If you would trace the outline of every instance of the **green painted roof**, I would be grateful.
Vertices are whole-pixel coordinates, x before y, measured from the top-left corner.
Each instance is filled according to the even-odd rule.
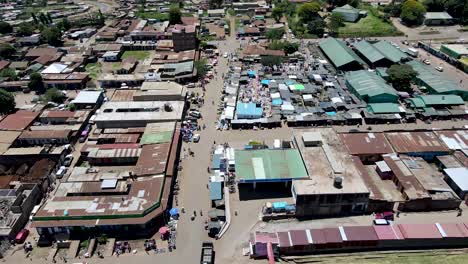
[[[398,104],[394,103],[371,103],[373,104],[368,104],[368,107],[367,107],[370,112],[378,114],[393,113],[400,113],[401,111],[400,107]]]
[[[371,44],[364,40],[354,44],[355,49],[359,51],[362,55],[363,56],[371,62],[374,63],[383,59],[385,59],[385,56],[377,49]]]
[[[380,67],[376,68],[376,73],[383,78],[389,77],[388,73],[387,72],[388,68],[387,68]]]
[[[355,71],[347,72],[345,75],[346,85],[351,86],[350,88],[355,91],[359,97],[363,98],[367,97],[371,98],[380,95],[386,94],[393,99],[397,101],[398,97],[397,92],[380,77],[373,73],[366,70],[361,70],[359,71]]]
[[[235,163],[236,177],[241,181],[273,181],[293,179],[307,178],[308,176],[306,169],[298,149],[284,149],[278,150],[262,149],[260,150],[235,150]]]
[[[463,105],[464,103],[463,99],[459,96],[457,95],[425,95],[423,96],[419,96],[419,98],[423,101],[426,106],[441,105]]]
[[[164,131],[166,132],[151,133],[153,134],[146,133],[143,135],[140,141],[140,145],[153,144],[166,143],[171,142],[173,133],[173,131]]]
[[[338,68],[350,63],[356,61],[361,64],[365,63],[348,47],[347,47],[345,43],[337,39],[333,38],[327,38],[319,43],[319,46],[323,52],[324,52],[334,65]]]
[[[406,100],[411,103],[412,107],[417,108],[422,108],[426,107],[426,106],[424,102],[421,98],[410,98]]]
[[[412,67],[418,74],[416,77],[423,85],[428,86],[429,91],[438,94],[450,93],[452,92],[461,91],[466,94],[468,91],[459,86],[456,82],[447,78],[438,72],[434,70],[428,66],[421,63],[413,60],[406,63]]]
[[[408,55],[399,49],[395,47],[388,42],[383,40],[373,44],[374,47],[387,58],[393,62],[395,63],[399,62],[403,59],[409,58],[408,57]]]

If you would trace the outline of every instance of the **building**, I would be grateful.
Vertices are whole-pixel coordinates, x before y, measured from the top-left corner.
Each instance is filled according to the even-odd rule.
[[[225,10],[223,9],[209,9],[208,11],[207,9],[208,17],[211,17],[220,18],[224,17],[225,13]]]
[[[296,206],[296,215],[299,217],[320,217],[338,215],[361,214],[365,212],[367,208],[370,194],[368,189],[364,183],[356,166],[355,166],[351,157],[347,152],[345,147],[341,144],[337,134],[331,128],[316,130],[296,130],[294,134],[294,142],[298,147],[309,175],[309,179],[297,180],[293,181],[291,189]],[[316,132],[320,133],[323,140],[321,144],[315,144],[315,146],[307,146],[307,132]],[[306,142],[304,142],[304,133],[306,136]]]
[[[466,45],[462,44],[443,44],[440,49],[440,51],[455,59],[459,59],[464,56],[468,56],[468,48]]]
[[[434,132],[439,138],[447,147],[448,148],[453,151],[463,151],[468,149],[468,131],[464,130],[442,130],[440,131],[436,131]]]
[[[407,99],[407,101],[412,108],[421,109],[430,107],[437,108],[444,108],[448,107],[464,105],[465,103],[463,99],[460,96],[451,94],[443,95],[439,94],[437,95],[418,95],[412,98]]]
[[[384,134],[392,146],[396,153],[401,154],[405,154],[410,156],[421,157],[428,161],[432,161],[436,156],[449,154],[449,150],[438,138],[433,132],[393,132]]]
[[[319,45],[320,48],[325,55],[338,70],[346,71],[351,70],[362,69],[362,65],[365,63],[356,55],[352,49],[347,46],[343,41],[333,38],[328,38],[320,42]]]
[[[93,109],[100,106],[101,104],[104,100],[104,93],[101,91],[93,91],[81,90],[72,102],[74,104],[77,109]]]
[[[349,90],[355,95],[364,101],[368,103],[398,103],[398,96],[397,92],[380,77],[374,73],[364,70],[358,70],[360,71],[345,72],[345,83]]]
[[[354,44],[354,48],[361,57],[370,65],[374,67],[389,67],[393,64],[399,63],[408,60],[409,56],[405,53],[399,49],[392,45],[387,41],[383,40],[373,43],[371,43],[365,40],[363,40]]]
[[[357,22],[361,16],[361,14],[364,16],[365,16],[366,12],[360,13],[363,12],[362,11],[349,5],[350,4],[346,4],[346,5],[340,7],[336,7],[336,8],[332,10],[332,13],[336,13],[341,14],[345,22]]]
[[[23,132],[20,131],[0,131],[0,154],[1,154],[8,150],[13,144],[16,140],[18,136]]]
[[[261,107],[259,107],[254,103],[245,103],[237,102],[236,109],[236,114],[237,118],[235,119],[257,119],[262,117],[263,111]]]
[[[6,189],[4,188],[0,189],[0,204],[2,205],[0,210],[2,216],[0,220],[0,240],[13,240],[18,232],[22,230],[29,220],[30,215],[35,205],[39,203],[42,197],[42,193],[39,187],[35,184],[23,184],[18,182],[11,188]]]
[[[76,90],[85,88],[87,83],[90,79],[88,73],[72,72],[74,73],[47,74],[43,74],[44,85],[48,88],[54,88],[66,90]]]
[[[452,16],[451,16],[446,12],[425,12],[424,24],[428,26],[435,26],[450,25],[454,23],[455,22]]]
[[[465,167],[459,167],[457,168],[448,168],[444,169],[445,179],[446,181],[450,186],[457,194],[461,199],[466,201],[467,196],[468,192],[468,169]]]
[[[102,56],[103,60],[107,62],[115,62],[119,60],[121,55],[121,52],[119,51],[106,51]]]
[[[15,145],[22,146],[35,146],[37,145],[42,146],[48,144],[56,145],[60,145],[69,144],[71,139],[72,134],[72,130],[35,130],[33,131],[27,130],[22,132],[22,134],[16,139]]]
[[[194,66],[194,60],[181,62],[173,63],[168,63],[158,66],[154,67],[159,75],[162,81],[179,81],[183,82],[184,81],[193,79],[194,76],[196,76],[196,69]]]
[[[172,35],[173,47],[174,51],[179,52],[179,51],[192,50],[197,48],[196,27],[192,25],[187,26],[179,24],[175,25],[172,31]]]
[[[290,195],[290,187],[293,180],[308,178],[307,172],[298,149],[259,149],[255,150],[235,150],[235,170],[238,181],[239,194],[242,199],[249,199],[249,197],[255,197],[255,194],[261,192],[265,195],[271,194],[272,190],[276,190],[276,195],[282,194],[288,196]]]
[[[412,67],[418,74],[415,78],[415,83],[421,86],[424,86],[430,94],[451,94],[458,95],[463,98],[464,101],[468,100],[468,91],[462,86],[451,79],[449,79],[442,75],[438,72],[434,70],[430,67],[419,62],[414,60],[406,63]]]
[[[136,91],[133,95],[133,101],[184,101],[186,93],[186,89],[181,85],[175,82],[169,82],[171,81],[163,82],[159,82],[147,81],[142,84],[141,89]]]
[[[359,157],[362,162],[366,164],[375,162],[381,160],[383,154],[393,153],[393,150],[390,144],[386,139],[383,133],[343,133],[339,135],[339,139],[343,142],[347,149],[349,154]]]
[[[48,110],[44,110],[39,117],[39,120],[41,123],[54,125],[55,124],[70,124],[68,125],[80,124],[86,121],[90,113],[90,111],[81,110],[75,111],[70,111]]]
[[[181,121],[185,103],[182,101],[168,101],[164,102],[162,101],[136,102],[130,101],[132,102],[107,102],[102,105],[101,110],[96,116],[94,120],[98,128],[108,128],[131,127],[143,127],[150,123]]]
[[[20,131],[24,130],[32,124],[37,118],[40,114],[40,112],[38,111],[20,110],[15,113],[11,114],[7,116],[2,120],[0,122],[0,130],[16,131]]]

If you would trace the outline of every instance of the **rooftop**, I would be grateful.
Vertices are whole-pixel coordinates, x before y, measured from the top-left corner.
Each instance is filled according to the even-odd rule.
[[[102,95],[102,91],[80,91],[76,97],[72,102],[74,103],[83,104],[96,104],[99,100],[100,96]]]
[[[381,154],[392,153],[393,151],[389,143],[386,139],[383,133],[345,133],[343,134],[339,134],[339,137],[346,147],[351,155]]]
[[[463,191],[468,191],[468,169],[465,167],[461,167],[457,168],[450,168],[444,169],[445,174]]]
[[[432,132],[393,132],[384,134],[393,147],[394,150],[398,153],[410,153],[433,152],[448,152],[448,148],[443,144],[439,140],[436,135]]]
[[[150,144],[167,143],[171,141],[174,129],[175,129],[175,122],[165,122],[163,123],[151,123],[146,125],[144,132],[140,140],[140,144],[143,145]]]
[[[296,149],[280,149],[276,150],[266,149],[262,149],[258,150],[235,150],[235,164],[237,177],[241,182],[256,181],[272,181],[308,178],[307,172],[298,150]]]
[[[398,96],[395,90],[389,85],[380,77],[374,73],[365,70],[346,72],[345,75],[346,84],[360,97],[365,100],[372,102],[372,98],[375,97],[384,96],[389,97],[389,101],[397,101]],[[379,102],[383,102],[380,99]]]
[[[328,38],[320,42],[319,45],[322,50],[337,68],[344,66],[352,62],[356,62],[360,64],[365,64],[349,47],[347,47],[345,43],[340,40],[333,38]]]
[[[436,131],[434,132],[439,138],[449,149],[453,150],[457,150],[468,149],[468,131],[464,130],[445,130],[441,131]]]
[[[445,19],[445,20],[449,19],[453,19],[452,15],[451,17],[447,12],[426,12],[425,15],[425,19]]]
[[[15,113],[7,116],[2,120],[0,122],[0,130],[7,130],[20,131],[25,129],[39,116],[40,112],[37,112],[25,110],[20,110]]]
[[[299,129],[295,131],[294,138],[306,166],[310,179],[306,180],[297,180],[293,182],[296,193],[303,194],[357,193],[370,193],[361,177],[358,169],[355,165],[351,156],[347,153],[346,148],[340,141],[338,135],[330,128],[324,129]],[[308,132],[319,132],[323,140],[322,146],[316,147],[306,147],[302,139],[303,134]],[[334,186],[335,177],[342,177],[342,188],[339,189]]]
[[[134,172],[137,176],[150,175],[163,174],[165,173],[170,149],[171,145],[170,143],[164,143],[162,144],[149,144],[143,146],[141,152],[134,170]]]

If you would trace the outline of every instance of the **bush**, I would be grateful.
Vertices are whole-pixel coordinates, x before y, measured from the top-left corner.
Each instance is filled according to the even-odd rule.
[[[108,238],[106,234],[102,234],[101,236],[97,238],[98,245],[99,244],[106,244],[108,240]]]
[[[0,114],[6,114],[12,112],[15,108],[16,105],[13,94],[10,93],[3,89],[0,89]]]

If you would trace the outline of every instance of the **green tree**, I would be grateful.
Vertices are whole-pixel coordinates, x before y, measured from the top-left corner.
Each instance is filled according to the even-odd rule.
[[[411,26],[418,25],[422,24],[426,10],[424,6],[419,2],[415,0],[408,0],[403,3],[401,12],[400,17],[404,23]]]
[[[299,6],[297,10],[297,14],[303,23],[306,23],[315,17],[318,16],[318,12],[320,11],[321,7],[319,3],[315,2],[308,2],[310,3],[305,3]]]
[[[281,19],[283,16],[285,12],[284,9],[278,6],[275,6],[272,10],[272,14],[271,14],[273,19],[278,23]]]
[[[19,80],[18,79],[18,77],[14,69],[8,68],[7,68],[0,71],[0,77],[7,78],[8,78],[13,81]]]
[[[425,7],[428,12],[441,12],[445,11],[445,0],[424,0],[423,3]]]
[[[35,14],[33,13],[31,13],[31,16],[35,24],[36,22],[36,24],[39,23],[37,18]]]
[[[60,104],[64,102],[65,98],[65,97],[61,91],[56,88],[49,88],[51,89],[47,89],[43,97],[43,101],[50,102],[54,102]]]
[[[463,24],[468,24],[468,0],[446,0],[445,5],[445,7],[448,13],[453,17],[459,19],[460,23]]]
[[[13,94],[10,93],[3,89],[0,89],[0,114],[6,114],[10,113],[14,110],[16,105]]]
[[[35,26],[33,24],[29,23],[22,23],[18,26],[17,31],[17,35],[22,36],[28,36],[32,35],[35,29]]]
[[[72,111],[76,111],[76,105],[72,103],[71,102],[68,106],[68,110],[74,112]]]
[[[308,22],[307,27],[309,33],[317,36],[322,37],[325,31],[326,24],[324,20],[320,17],[318,16]]]
[[[283,28],[280,28],[276,29],[271,29],[266,32],[265,35],[268,39],[273,40],[279,40],[281,39],[285,32]]]
[[[53,22],[53,20],[50,14],[50,13],[47,12],[46,16],[48,24],[52,24]]]
[[[47,43],[52,46],[61,46],[62,44],[62,39],[61,41],[62,34],[60,30],[55,26],[50,26],[52,27],[46,27],[41,33],[41,40],[46,43]]]
[[[194,67],[195,67],[197,72],[197,76],[199,79],[204,78],[207,72],[207,61],[206,59],[202,59],[194,62]]]
[[[283,51],[284,51],[286,55],[292,54],[297,51],[298,51],[299,47],[299,45],[298,43],[284,42],[284,44]]]
[[[13,32],[13,28],[9,23],[2,21],[0,21],[0,32],[1,34],[5,34]]]
[[[389,80],[392,84],[395,89],[405,91],[410,91],[411,89],[411,80],[417,76],[417,72],[413,70],[413,68],[409,65],[403,64],[401,65],[397,64],[391,66],[391,67],[387,69],[387,73],[389,76]]]
[[[71,25],[68,19],[67,18],[63,18],[60,22],[57,23],[57,26],[60,30],[65,31],[69,30],[71,27]]]
[[[42,77],[39,73],[32,73],[30,76],[30,80],[28,84],[28,88],[31,90],[35,91],[39,94],[41,94],[45,92],[45,88]]]
[[[7,43],[1,43],[0,46],[0,58],[9,58],[16,53],[16,50],[11,44]]]
[[[331,33],[337,33],[340,27],[342,27],[344,24],[344,18],[342,14],[338,13],[332,13],[331,17],[330,15],[330,20],[328,24],[328,27]]]
[[[283,58],[279,56],[264,56],[260,58],[260,61],[262,65],[272,67],[275,65],[281,65],[283,61]]]
[[[210,0],[208,1],[209,7],[210,9],[214,9],[219,8],[222,6],[223,0]]]
[[[384,13],[387,14],[392,17],[399,17],[401,13],[401,10],[402,4],[398,4],[392,3],[390,4],[385,6],[384,9]]]
[[[169,12],[169,20],[170,24],[177,24],[181,23],[181,13],[180,9],[176,6],[171,6]]]

